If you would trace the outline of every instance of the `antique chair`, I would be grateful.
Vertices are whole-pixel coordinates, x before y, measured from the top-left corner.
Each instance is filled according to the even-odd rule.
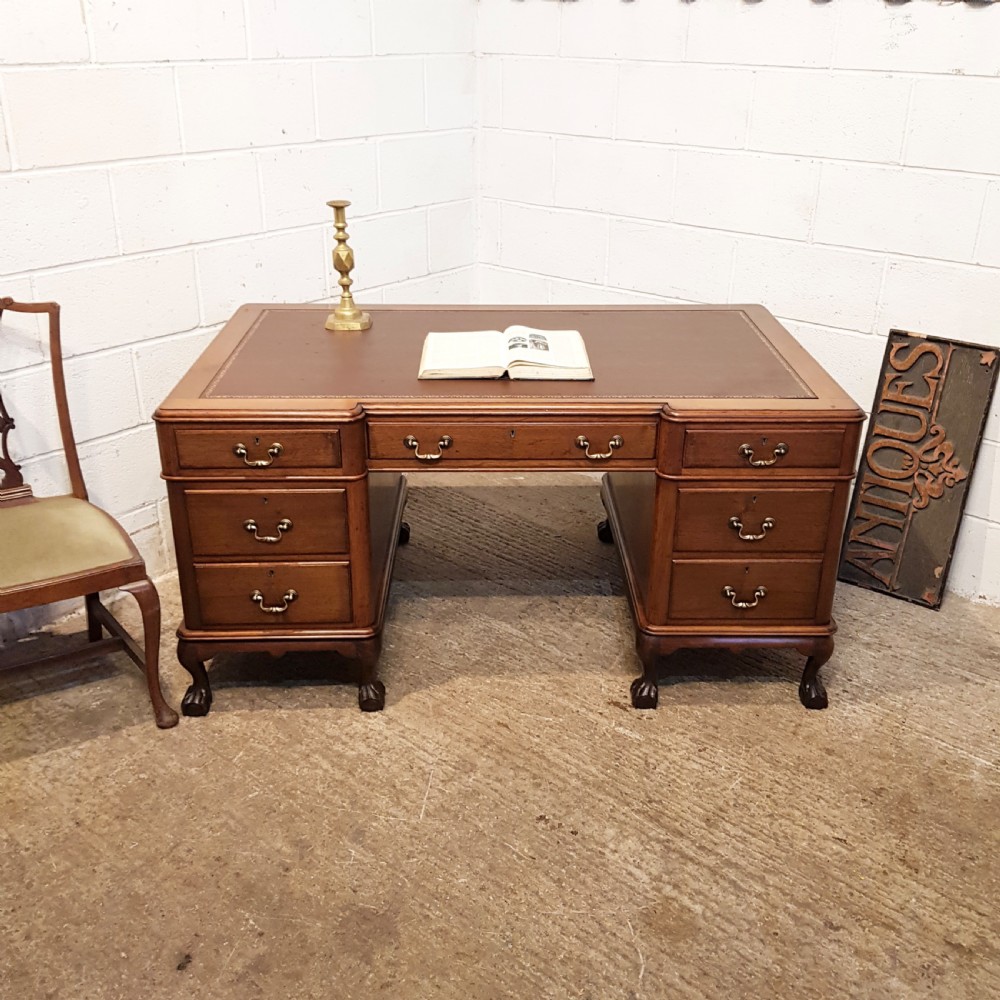
[[[8,453],[7,440],[14,424],[0,396],[0,614],[73,598],[85,597],[89,645],[35,661],[31,666],[88,659],[112,649],[123,649],[145,672],[157,727],[168,728],[178,724],[178,715],[165,701],[159,685],[159,661],[160,600],[140,555],[124,529],[106,513],[88,501],[69,415],[60,347],[59,305],[55,303],[18,303],[9,298],[0,298],[0,322],[4,310],[48,314],[51,366],[60,431],[72,489],[72,495],[36,498]],[[144,652],[100,600],[100,591],[113,588],[129,591],[136,599],[143,617]],[[111,637],[102,639],[102,626]]]

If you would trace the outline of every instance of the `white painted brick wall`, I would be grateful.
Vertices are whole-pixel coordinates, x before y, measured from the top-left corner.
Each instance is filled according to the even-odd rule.
[[[385,57],[377,59],[327,61],[318,63],[314,66],[319,139],[333,139],[420,131],[425,121],[425,105],[423,59]]]
[[[816,242],[958,261],[971,261],[987,189],[987,179],[977,176],[859,164],[827,163],[823,165],[813,236]]]
[[[820,158],[895,163],[899,162],[905,130],[907,106],[912,88],[911,78],[881,73],[846,73],[834,71],[798,71],[761,69],[754,74],[754,96],[747,143],[750,149]]]
[[[725,300],[730,280],[736,239],[732,234],[711,230],[633,220],[611,219],[608,271],[609,284],[614,287],[690,301],[716,302]],[[568,275],[579,278],[583,275]]]
[[[663,147],[608,140],[568,139],[557,140],[554,175],[555,191],[553,204],[631,217],[661,220],[671,220],[674,196],[676,153]]]
[[[6,125],[2,113],[0,113],[0,171],[10,171],[11,163],[10,153],[6,133]]]
[[[632,62],[622,61],[618,67],[617,97],[613,134],[610,124],[604,134],[623,139],[689,146],[705,146],[713,148],[742,148],[745,142],[754,75],[748,70],[677,63]],[[504,124],[515,113],[507,108],[507,91],[505,78],[504,99]],[[603,63],[602,68],[606,79],[614,68],[613,64]],[[586,73],[586,63],[578,62],[575,67],[581,75]],[[609,85],[613,89],[616,81],[612,75]],[[516,64],[510,67],[511,74],[517,72]]]
[[[909,4],[644,0],[522,0],[232,0],[125,5],[118,0],[0,0],[0,62],[0,295],[61,301],[72,405],[90,489],[133,531],[155,574],[169,569],[173,554],[150,414],[239,301],[328,299],[333,290],[329,198],[349,196],[360,301],[631,302],[762,301],[864,405],[869,405],[886,332],[895,326],[998,345],[996,302],[1000,300],[1000,131],[1000,6]],[[0,372],[12,399],[29,398],[32,414],[21,417],[26,472],[40,492],[68,488],[57,446],[40,330],[34,317],[5,317]],[[950,582],[955,590],[1000,603],[1000,398],[994,403]]]
[[[479,193],[484,196],[502,198],[507,201],[544,205],[551,205],[553,201],[554,167],[553,163],[555,140],[547,135],[491,130],[480,135]]]
[[[276,58],[292,58],[367,55],[371,53],[371,5],[369,0],[338,0],[334,2],[318,3],[312,0],[248,0],[247,9],[248,48],[253,59]]]
[[[895,327],[1000,346],[1000,128],[1000,7],[918,2],[895,6],[878,0],[674,2],[670,0],[580,0],[572,2],[481,0],[478,23],[480,171],[478,251],[480,300],[505,302],[758,301],[769,307],[866,408],[871,404],[887,332]],[[1000,604],[1000,398],[992,409],[949,583],[958,592]]]
[[[0,295],[61,302],[68,394],[89,493],[131,531],[154,576],[170,571],[173,557],[152,413],[235,308],[245,301],[326,301],[337,290],[332,265],[332,198],[348,197],[360,302],[475,299],[477,70],[474,49],[476,7],[472,0],[335,0],[235,0],[124,4],[117,0],[0,0]],[[35,317],[4,314],[0,382],[18,422],[11,447],[39,495],[68,490],[42,333]]]
[[[17,144],[18,167],[27,168],[116,160],[173,153],[180,147],[180,129],[173,70],[165,67],[126,68],[95,68],[87,67],[4,74],[3,80],[5,93],[5,118]]]
[[[115,255],[118,247],[110,181],[106,170],[87,169],[62,172],[6,172],[0,179],[0,219],[3,225],[3,238],[0,242],[0,274],[9,275],[80,261],[103,259]]]
[[[821,167],[814,161],[790,156],[684,150],[677,153],[673,219],[679,223],[717,230],[767,235],[799,241],[807,240],[812,224]]]
[[[305,146],[282,147],[257,153],[256,158],[260,177],[265,230],[273,230],[315,224],[317,198],[322,191],[343,192],[345,198],[352,202],[350,219],[375,214],[378,208],[377,142],[361,141],[315,143]]]
[[[145,3],[123,3],[119,0],[85,0],[86,26],[93,45],[91,57],[97,63],[175,62],[185,60],[243,59],[249,54],[243,0],[218,0],[212,4],[200,0],[174,0],[169,4]],[[15,1],[18,12],[34,4],[34,0]]]
[[[17,62],[36,65],[43,64],[84,62],[90,57],[87,30],[83,15],[83,4],[78,0],[37,0],[27,3],[22,0],[0,0],[0,23],[4,28],[0,33],[0,64]]]
[[[267,63],[241,62],[235,63],[181,66],[176,69],[177,101],[184,126],[184,150],[190,152],[233,149],[280,144],[304,144],[316,139],[312,68],[307,62],[281,62]]]
[[[189,248],[178,251],[147,256],[122,257],[59,269],[35,272],[31,280],[32,294],[40,301],[58,301],[63,308],[62,345],[65,357],[93,353],[195,329],[200,325],[200,309],[196,281],[195,256]]]
[[[504,128],[595,136],[610,136],[614,117],[615,84],[617,69],[611,62],[595,61],[526,58],[504,60],[502,83],[502,119]]]
[[[251,153],[247,151],[209,157],[165,159],[113,167],[110,173],[114,194],[121,251],[127,254],[163,249],[225,238],[250,235],[262,231],[262,211],[256,163]]]
[[[995,267],[1000,267],[1000,183],[995,182],[990,185],[981,221],[979,238],[975,260],[979,263]]]

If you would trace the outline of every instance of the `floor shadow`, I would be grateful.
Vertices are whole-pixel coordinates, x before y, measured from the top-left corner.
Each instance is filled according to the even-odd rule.
[[[74,652],[87,646],[86,634],[64,635],[40,633],[21,640],[0,650],[0,706],[38,695],[47,694],[105,680],[121,673],[121,662],[132,663],[124,653],[102,653],[82,662],[39,665],[34,661],[51,656],[56,656]]]
[[[398,551],[394,575],[394,587],[414,596],[567,595],[624,595],[620,564],[614,547],[598,541],[595,527],[604,515],[596,483],[572,486],[423,487],[411,490],[405,517],[411,526],[410,543]]]

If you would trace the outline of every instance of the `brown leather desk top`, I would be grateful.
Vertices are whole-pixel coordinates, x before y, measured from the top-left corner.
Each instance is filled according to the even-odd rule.
[[[370,413],[496,409],[499,413],[559,409],[652,413],[664,406],[685,410],[726,408],[807,411],[856,410],[856,405],[762,306],[494,307],[385,306],[371,308],[373,328],[361,333],[330,333],[323,328],[331,306],[249,305],[241,307],[160,409],[159,413],[233,410],[299,412],[352,409],[360,404]],[[542,328],[579,330],[585,340],[595,381],[513,381],[505,379],[417,380],[417,369],[424,338],[429,330],[500,330],[515,323]]]

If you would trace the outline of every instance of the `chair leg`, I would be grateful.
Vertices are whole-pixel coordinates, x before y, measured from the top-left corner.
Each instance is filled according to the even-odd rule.
[[[94,642],[99,641],[102,636],[102,627],[100,622],[94,612],[94,605],[100,602],[100,595],[96,593],[86,595],[85,601],[87,618],[87,622],[88,642]]]
[[[159,670],[160,621],[160,606],[158,594],[151,580],[147,579],[122,586],[118,589],[130,592],[136,599],[142,615],[144,632],[144,661],[147,684],[157,726],[161,728],[169,728],[177,725],[180,716],[166,703],[160,687]]]

